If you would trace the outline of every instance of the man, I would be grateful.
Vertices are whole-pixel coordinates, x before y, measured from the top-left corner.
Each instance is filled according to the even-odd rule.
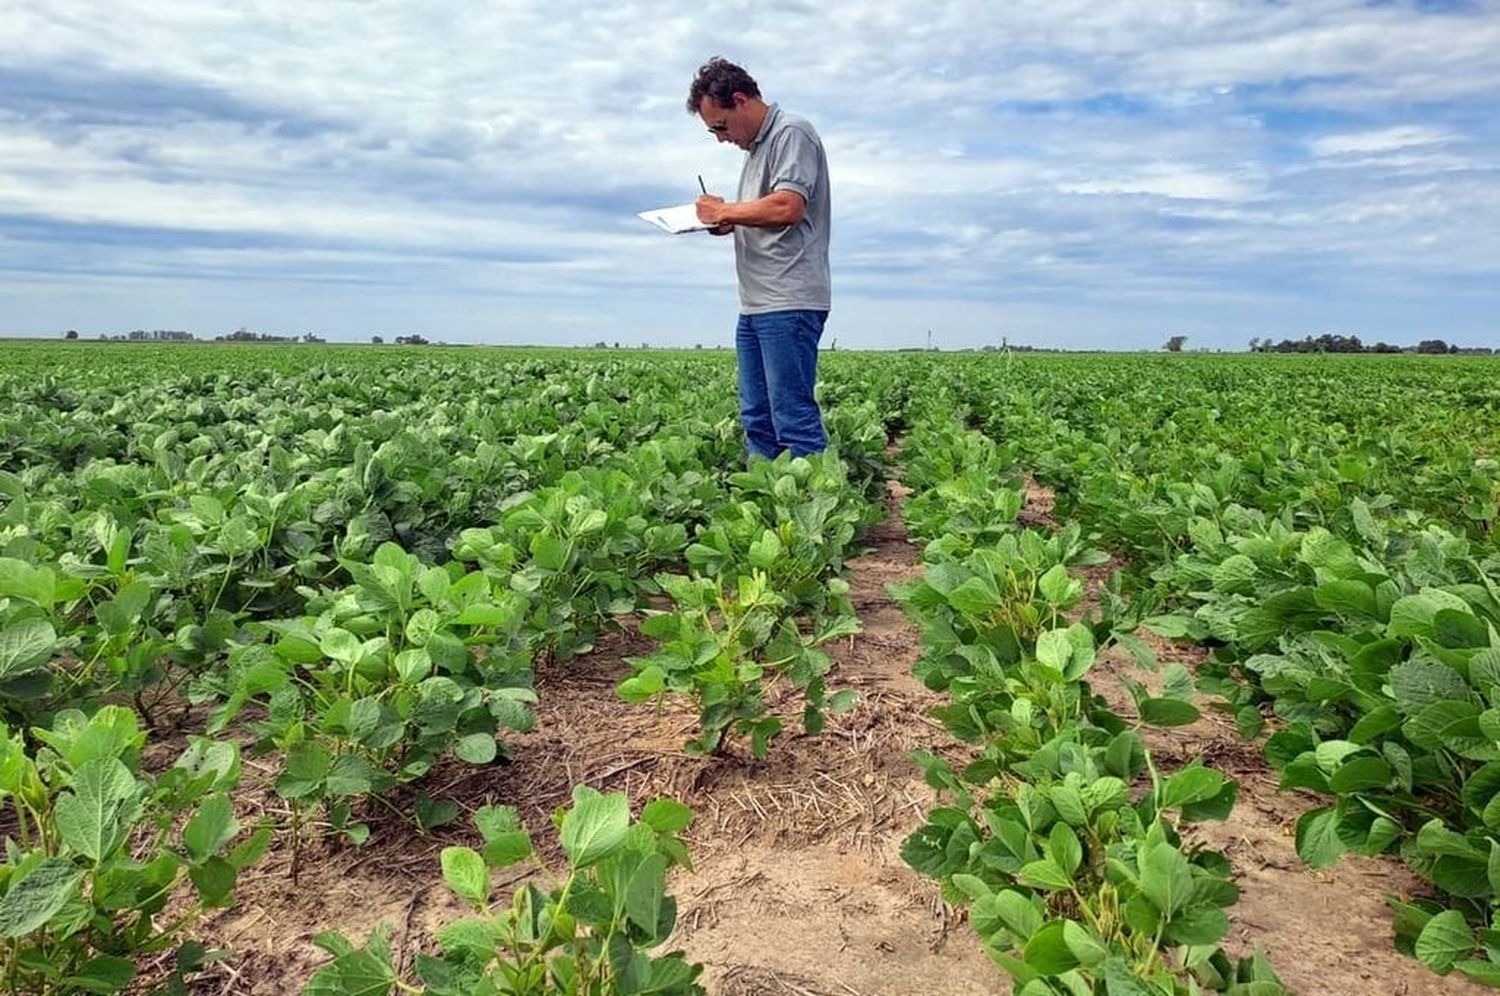
[[[799,456],[824,450],[827,439],[814,393],[818,345],[830,306],[829,260],[830,196],[826,157],[818,135],[807,121],[763,101],[756,81],[741,67],[716,56],[698,70],[687,101],[689,113],[696,113],[719,142],[729,142],[746,151],[736,202],[706,194],[697,200],[697,216],[717,234],[734,236],[740,307],[736,336],[741,417],[750,453],[770,459],[786,449]]]

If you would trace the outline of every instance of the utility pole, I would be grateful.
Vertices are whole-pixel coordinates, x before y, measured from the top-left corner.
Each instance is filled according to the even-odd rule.
[[[927,351],[933,351],[933,332],[929,329],[927,332]]]

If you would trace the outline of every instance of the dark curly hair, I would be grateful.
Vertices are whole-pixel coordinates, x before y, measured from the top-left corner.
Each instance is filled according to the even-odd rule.
[[[761,95],[757,83],[743,68],[719,56],[715,56],[700,67],[691,85],[686,107],[690,114],[697,114],[705,96],[713,98],[716,107],[727,108],[733,106],[733,94],[737,92],[759,99]]]

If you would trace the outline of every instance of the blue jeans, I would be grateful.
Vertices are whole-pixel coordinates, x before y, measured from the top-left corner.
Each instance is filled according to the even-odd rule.
[[[821,451],[827,446],[819,408],[814,396],[818,343],[829,312],[818,310],[788,310],[739,316],[736,332],[741,419],[750,453],[773,460],[782,450],[790,450],[795,457]]]

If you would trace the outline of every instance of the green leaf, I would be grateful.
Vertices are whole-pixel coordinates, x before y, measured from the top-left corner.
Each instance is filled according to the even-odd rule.
[[[33,617],[17,621],[0,631],[0,681],[15,677],[45,665],[50,659],[57,640],[55,631],[48,620]]]
[[[120,992],[130,984],[135,974],[135,965],[127,959],[109,955],[99,955],[82,964],[76,972],[63,980],[63,988],[70,990],[74,988],[91,993],[111,994]]]
[[[1105,996],[1159,996],[1160,991],[1154,987],[1149,988],[1145,982],[1132,973],[1127,962],[1118,957],[1112,957],[1104,963]]]
[[[644,859],[631,877],[625,896],[625,907],[628,918],[653,941],[662,939],[657,937],[657,929],[661,919],[666,890],[667,858],[654,852]]]
[[[1164,918],[1169,920],[1187,902],[1192,890],[1192,878],[1191,869],[1185,856],[1170,844],[1162,843],[1148,849],[1140,858],[1140,890],[1156,907]]]
[[[1072,920],[1065,920],[1064,925],[1064,940],[1069,950],[1083,967],[1091,967],[1100,963],[1107,957],[1108,951],[1089,929]]]
[[[424,648],[411,648],[398,653],[395,657],[393,663],[398,676],[403,683],[412,684],[419,682],[429,674],[432,664],[431,655]]]
[[[1047,795],[1060,817],[1066,822],[1076,826],[1084,826],[1088,821],[1088,811],[1084,804],[1081,791],[1073,785],[1065,783],[1051,786],[1047,791]]]
[[[1190,822],[1197,822],[1227,819],[1233,810],[1238,794],[1239,784],[1231,778],[1226,777],[1223,782],[1219,791],[1214,796],[1201,801],[1185,804],[1181,810],[1183,820]]]
[[[1201,712],[1189,702],[1171,698],[1148,698],[1140,704],[1140,720],[1147,725],[1162,727],[1172,727],[1188,725],[1198,720]]]
[[[502,834],[512,832],[521,828],[518,811],[515,807],[507,805],[485,805],[473,813],[473,822],[486,841],[490,840]]]
[[[1226,779],[1217,771],[1195,764],[1177,772],[1167,779],[1163,787],[1162,808],[1174,808],[1211,799],[1222,791]]]
[[[456,819],[460,810],[459,804],[450,799],[442,798],[435,799],[422,791],[413,803],[414,813],[419,830],[427,832],[450,823]]]
[[[1319,607],[1330,610],[1345,618],[1366,619],[1379,619],[1379,614],[1374,589],[1366,582],[1355,580],[1339,580],[1320,585],[1315,589],[1314,596]]]
[[[347,664],[351,664],[358,660],[362,654],[362,646],[358,637],[347,630],[335,627],[325,631],[319,642],[320,651],[328,658]]]
[[[498,746],[494,733],[480,732],[463,736],[455,745],[455,753],[461,759],[471,764],[481,765],[491,763],[498,754]]]
[[[622,680],[617,687],[617,693],[622,700],[628,703],[637,704],[644,702],[661,693],[666,688],[666,674],[658,665],[651,665],[644,668],[635,676]]]
[[[1500,742],[1500,708],[1492,708],[1484,710],[1479,717],[1479,727],[1483,735],[1493,741]]]
[[[561,829],[561,844],[576,870],[585,868],[614,853],[625,841],[629,827],[629,808],[627,798],[621,793],[602,794],[586,786],[579,786],[574,793],[574,805],[564,818]]]
[[[1446,910],[1430,919],[1417,938],[1415,948],[1417,958],[1431,970],[1441,975],[1446,975],[1457,961],[1468,957],[1474,952],[1476,941],[1462,913],[1457,910]]]
[[[550,533],[541,532],[534,535],[530,542],[530,552],[537,565],[545,570],[552,571],[560,571],[565,566],[568,556],[568,545],[566,541]]]
[[[1056,823],[1050,833],[1048,845],[1048,857],[1070,877],[1075,873],[1082,863],[1083,857],[1083,849],[1078,837],[1070,827],[1064,823]]]
[[[1190,637],[1198,628],[1197,621],[1190,617],[1179,615],[1160,615],[1146,618],[1141,625],[1150,632],[1167,639],[1182,639]]]
[[[1433,637],[1439,645],[1446,648],[1484,648],[1488,646],[1488,629],[1485,623],[1470,611],[1466,610],[1443,609],[1436,613],[1433,620]]]
[[[1416,594],[1400,598],[1392,606],[1389,618],[1388,635],[1395,637],[1406,636],[1432,637],[1434,622],[1437,613],[1445,609],[1468,612],[1468,605],[1458,596],[1433,588],[1427,588]]]
[[[1490,961],[1473,959],[1456,961],[1452,966],[1467,977],[1488,987],[1500,989],[1500,965]]]
[[[345,797],[367,795],[373,790],[376,771],[370,761],[361,755],[353,754],[342,754],[335,758],[329,770],[326,781],[328,794],[334,797]]]
[[[1166,929],[1166,936],[1173,942],[1180,945],[1208,946],[1217,944],[1227,935],[1230,924],[1227,914],[1219,907],[1208,905],[1200,905],[1183,909],[1170,919]]]
[[[985,881],[977,876],[963,873],[956,873],[949,878],[952,886],[972,900],[976,901],[994,892]]]
[[[1001,915],[998,894],[986,892],[973,899],[974,903],[969,912],[969,922],[971,927],[988,946],[999,948],[1007,947],[1007,940],[1002,933],[1010,928]],[[1021,937],[1022,944],[1029,934]]]
[[[26,599],[49,611],[54,603],[56,576],[50,568],[34,567],[24,561],[10,557],[0,557],[0,597],[12,596]]]
[[[982,618],[997,609],[1001,603],[997,595],[978,577],[969,579],[949,593],[947,597],[950,604],[961,613],[974,618]]]
[[[678,833],[689,825],[693,817],[693,811],[687,806],[670,798],[661,798],[652,801],[643,808],[640,821],[659,833],[667,834]]]
[[[1035,656],[1039,663],[1060,673],[1064,670],[1072,653],[1072,646],[1065,629],[1055,629],[1042,633],[1037,639]]]
[[[1038,588],[1048,603],[1054,606],[1061,606],[1067,603],[1072,592],[1073,588],[1068,572],[1065,566],[1061,564],[1055,564],[1038,579]]]
[[[332,756],[326,747],[315,741],[302,741],[293,745],[286,755],[283,771],[276,781],[275,788],[277,793],[287,799],[298,799],[317,792],[327,777],[333,762]]]
[[[747,559],[751,566],[763,570],[769,570],[783,553],[783,545],[774,531],[768,529],[763,531],[760,537],[751,543],[747,553]]]
[[[1051,858],[1028,862],[1020,868],[1016,875],[1017,881],[1025,885],[1050,891],[1059,891],[1069,889],[1072,884],[1072,875]]]
[[[485,862],[490,868],[501,869],[509,867],[533,855],[533,847],[528,833],[523,828],[495,834],[486,840],[482,853]]]
[[[446,630],[437,630],[430,636],[425,648],[432,663],[440,669],[452,673],[462,672],[469,665],[470,657],[468,648],[458,636]]]
[[[1333,863],[1344,851],[1344,845],[1337,831],[1340,818],[1334,809],[1326,807],[1305,812],[1298,820],[1296,827],[1296,850],[1300,858],[1312,868],[1324,868]]]
[[[1389,704],[1382,704],[1361,717],[1348,732],[1348,739],[1355,744],[1370,744],[1378,737],[1398,727],[1401,721],[1400,716],[1395,707]]]
[[[212,856],[189,869],[189,877],[205,905],[212,907],[226,907],[231,904],[233,890],[237,880],[237,869],[224,858]]]
[[[1390,764],[1380,756],[1360,755],[1345,761],[1328,779],[1329,790],[1337,794],[1343,795],[1385,786],[1392,778],[1394,773]]]
[[[127,830],[121,818],[122,804],[136,795],[138,788],[134,777],[121,761],[112,756],[88,761],[75,774],[71,793],[65,793],[57,799],[54,809],[55,820],[64,845],[98,863],[109,856],[123,843]]]
[[[387,940],[380,927],[367,944],[367,950],[354,950],[342,938],[330,933],[319,934],[314,942],[337,955],[335,961],[319,970],[304,989],[301,996],[387,996],[397,980],[391,961]],[[344,950],[336,950],[340,941]]]
[[[47,858],[10,883],[8,892],[0,899],[0,937],[19,938],[43,926],[76,895],[84,871],[65,858]]]
[[[1456,670],[1443,664],[1413,658],[1395,666],[1389,672],[1390,686],[1398,707],[1403,713],[1412,714],[1429,705],[1446,700],[1467,701],[1471,694],[1468,684]]]
[[[1403,659],[1405,652],[1404,642],[1397,639],[1384,639],[1375,641],[1365,646],[1349,660],[1350,676],[1356,686],[1368,691],[1377,691],[1385,681],[1391,669]]]
[[[408,642],[418,647],[424,646],[442,622],[439,616],[434,610],[428,608],[422,608],[413,613],[407,620],[404,630]]]
[[[242,870],[259,861],[265,855],[271,842],[272,832],[270,826],[261,826],[245,840],[231,849],[225,859],[237,870]]]
[[[1059,920],[1046,923],[1026,942],[1022,957],[1026,965],[1043,976],[1057,975],[1076,967],[1081,961],[1068,946],[1064,921]]]
[[[183,829],[183,844],[193,861],[200,862],[215,854],[239,833],[239,823],[234,817],[232,804],[228,794],[218,793],[205,800]]]
[[[830,713],[838,714],[846,713],[853,709],[858,700],[858,692],[853,689],[841,689],[828,698],[827,709]]]
[[[1110,773],[1122,779],[1129,780],[1145,767],[1145,751],[1139,734],[1131,730],[1126,730],[1116,735],[1110,742],[1105,754],[1105,766]]]
[[[482,908],[488,898],[489,888],[489,876],[488,869],[481,855],[468,847],[450,846],[441,850],[440,861],[443,877],[456,894]]]
[[[976,911],[982,904],[998,918],[1003,925],[1023,943],[1031,938],[1042,925],[1043,913],[1038,907],[1041,903],[1017,891],[1008,889],[994,894],[992,905],[981,899],[976,905]]]

